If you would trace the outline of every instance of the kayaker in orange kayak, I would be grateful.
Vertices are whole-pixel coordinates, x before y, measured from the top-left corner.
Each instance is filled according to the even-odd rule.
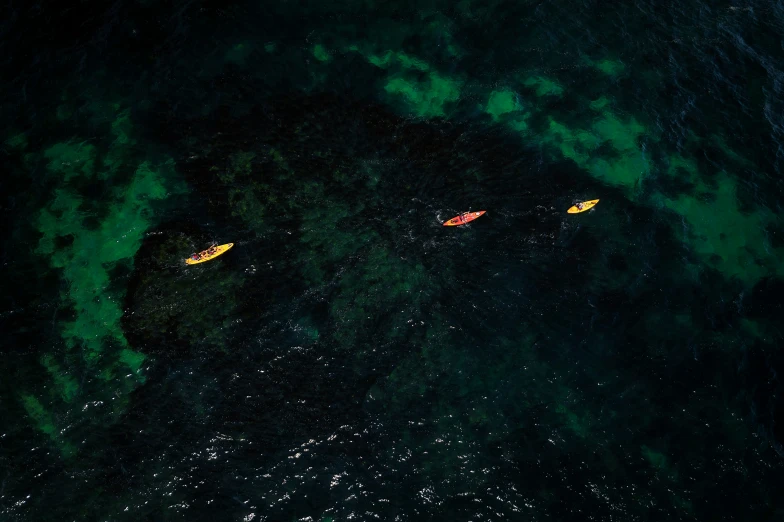
[[[445,226],[457,226],[465,224],[474,220],[483,215],[487,211],[480,211],[474,212],[462,213],[455,217],[442,224]]]

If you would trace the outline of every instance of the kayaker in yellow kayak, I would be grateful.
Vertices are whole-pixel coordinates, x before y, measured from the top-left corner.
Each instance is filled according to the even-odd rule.
[[[580,202],[577,203],[568,209],[567,212],[571,214],[583,212],[589,210],[595,206],[599,201],[597,198],[596,200],[592,200]]]
[[[224,253],[235,244],[232,243],[221,245],[211,245],[208,249],[201,252],[192,254],[185,262],[188,264],[196,264],[208,261]]]

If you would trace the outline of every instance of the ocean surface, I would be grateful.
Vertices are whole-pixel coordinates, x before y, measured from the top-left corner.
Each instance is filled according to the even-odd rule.
[[[40,2],[9,0],[0,23],[0,218],[3,274],[0,292],[0,518],[4,521],[665,521],[784,521],[784,285],[782,200],[784,149],[784,8],[783,1],[527,0],[260,2],[139,0]],[[186,267],[184,258],[211,245],[231,242],[235,247],[212,262]],[[442,227],[444,221],[470,209],[488,213],[465,227]],[[566,214],[571,204],[600,198],[591,212]]]

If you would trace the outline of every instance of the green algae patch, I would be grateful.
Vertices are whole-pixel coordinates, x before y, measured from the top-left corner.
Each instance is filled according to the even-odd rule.
[[[492,117],[494,122],[504,121],[509,128],[520,134],[526,134],[529,129],[527,120],[531,114],[525,111],[517,93],[511,90],[505,89],[504,90],[492,91],[490,95],[484,111]]]
[[[397,65],[405,69],[415,70],[423,72],[428,72],[431,68],[427,62],[418,58],[402,52],[388,51],[382,55],[371,54],[369,53],[364,55],[369,62],[377,67],[383,68],[387,68],[393,65]],[[359,51],[359,49],[355,46],[349,50]]]
[[[108,180],[119,174],[123,173],[129,169],[129,164],[132,160],[131,156],[134,152],[134,147],[137,143],[132,122],[130,116],[130,110],[127,109],[120,112],[119,107],[114,110],[114,117],[111,123],[110,130],[110,134],[114,139],[102,160],[102,168],[99,168],[99,179]]]
[[[65,268],[71,261],[71,250],[67,248],[56,249],[56,239],[72,237],[81,229],[80,209],[83,199],[68,191],[60,189],[54,191],[54,196],[48,208],[43,209],[39,214],[38,223],[39,231],[44,235],[39,239],[38,253],[48,256],[50,265],[56,268]]]
[[[129,348],[121,326],[123,294],[110,290],[110,272],[120,263],[130,266],[144,233],[150,226],[151,202],[165,198],[168,193],[163,184],[161,172],[171,170],[174,165],[170,162],[156,168],[145,162],[139,165],[129,183],[110,192],[107,198],[110,205],[100,221],[88,221],[90,204],[74,191],[64,188],[57,189],[50,204],[40,212],[37,224],[41,236],[36,253],[47,257],[51,266],[62,271],[62,276],[67,285],[60,295],[72,311],[72,318],[59,323],[61,336],[68,351],[84,361],[94,377],[111,383],[128,368],[135,378],[133,383],[126,382],[121,385],[121,391],[129,392],[145,378],[139,373],[145,356]],[[66,404],[71,404],[81,391],[76,379],[51,355],[44,355],[41,360],[53,383],[52,391]],[[58,435],[49,429],[50,423],[36,401],[28,398],[25,402],[28,413],[41,430],[56,441]],[[115,412],[121,412],[126,398],[122,394],[114,403]],[[68,443],[60,441],[60,449],[65,454],[73,452]],[[59,166],[51,174],[60,175]]]
[[[404,53],[397,53],[397,59],[404,68],[411,69],[421,71],[426,71],[430,70],[430,66],[423,60],[408,55]]]
[[[518,117],[511,118],[507,123],[507,126],[514,131],[521,134],[526,134],[529,130],[529,126],[526,120],[528,116],[528,113],[525,114]],[[479,181],[479,178],[476,179]],[[478,172],[477,175],[478,178]]]
[[[48,148],[44,153],[44,157],[49,161],[48,166],[50,171],[62,175],[64,181],[68,181],[72,178],[81,176],[87,178],[93,178],[96,171],[96,150],[94,146],[85,142],[76,142],[70,141],[55,144]]]
[[[644,179],[651,171],[651,165],[639,144],[640,138],[647,130],[632,117],[624,122],[611,113],[605,112],[603,118],[595,122],[592,127],[593,135],[598,137],[602,143],[608,142],[618,153],[618,157],[607,160],[598,160],[592,161],[589,169],[595,176],[612,185],[625,187],[629,189],[639,189]],[[581,143],[587,143],[584,138]]]
[[[332,58],[328,51],[324,46],[320,44],[316,44],[313,48],[312,52],[315,58],[322,62],[329,62]]]
[[[59,432],[53,414],[46,409],[37,398],[29,394],[22,394],[20,397],[21,402],[28,416],[37,430],[47,435],[65,457],[72,457],[76,452],[75,448],[68,442],[62,442],[59,436]]]
[[[625,122],[610,113],[604,113],[604,117],[595,121],[590,129],[573,129],[551,118],[543,140],[556,147],[564,157],[571,159],[578,165],[588,171],[593,176],[611,185],[625,188],[630,194],[639,189],[644,179],[651,171],[650,162],[637,142],[645,132],[645,128],[632,118]],[[617,153],[611,157],[603,157],[596,154],[598,148],[605,144],[610,145]]]
[[[564,91],[563,87],[556,81],[540,76],[530,77],[523,81],[524,86],[534,89],[535,93],[538,97],[551,96],[561,97],[563,95]]]
[[[115,194],[118,198],[123,197],[121,210],[128,212],[133,212],[134,218],[139,221],[148,224],[146,218],[150,217],[150,211],[149,200],[162,200],[168,195],[168,191],[163,182],[163,172],[170,171],[174,168],[173,159],[153,168],[149,162],[143,162],[137,168],[134,176],[126,187],[116,190]]]
[[[58,363],[54,359],[51,355],[46,355],[41,358],[41,362],[47,370],[53,380],[62,400],[67,403],[71,403],[79,392],[79,387],[75,379],[62,369]]]
[[[609,76],[616,77],[625,71],[625,66],[622,62],[617,60],[603,59],[593,64],[596,69]]]
[[[551,118],[544,138],[550,142],[550,143],[557,146],[563,156],[574,161],[579,165],[584,167],[590,158],[586,152],[582,152],[585,148],[585,144],[580,142],[577,137],[583,134],[579,132],[576,133],[564,125]]]
[[[145,357],[131,349],[122,328],[124,290],[117,286],[116,273],[132,272],[134,258],[148,229],[152,226],[155,203],[168,197],[169,189],[163,180],[174,175],[174,161],[155,164],[138,160],[138,134],[134,128],[130,110],[123,110],[120,105],[95,101],[89,104],[93,114],[92,124],[104,128],[104,138],[90,141],[75,139],[53,144],[24,160],[31,166],[47,166],[41,176],[52,186],[51,197],[32,221],[40,236],[35,253],[45,258],[51,268],[58,272],[62,280],[59,309],[65,310],[56,323],[65,353],[50,351],[39,358],[47,377],[48,398],[53,403],[45,407],[30,392],[20,396],[32,424],[54,442],[64,456],[75,453],[63,430],[57,430],[55,422],[64,413],[78,415],[73,405],[80,397],[97,402],[112,400],[112,412],[91,413],[78,421],[90,424],[117,418],[124,412],[129,393],[145,380],[140,371]],[[100,199],[93,195],[99,189]]]
[[[265,52],[270,53],[271,53],[275,52],[277,48],[277,44],[274,42],[269,42],[264,45]]]
[[[345,48],[349,51],[355,51],[363,55],[368,62],[377,67],[391,71],[384,88],[386,93],[395,97],[400,97],[406,102],[407,110],[421,117],[445,117],[445,108],[448,104],[456,102],[459,98],[463,82],[459,80],[443,75],[433,69],[426,61],[403,52],[389,51],[379,55],[368,52],[355,45]]]
[[[486,113],[490,114],[494,121],[498,121],[502,115],[522,111],[522,106],[518,100],[517,94],[511,90],[491,91],[485,110]]]
[[[75,308],[75,320],[63,323],[62,335],[70,349],[82,344],[86,349],[84,356],[87,361],[95,362],[102,351],[104,339],[112,339],[124,346],[125,341],[119,322],[122,315],[120,297],[107,294],[110,279],[108,272],[117,261],[132,258],[138,249],[143,234],[149,226],[150,200],[165,198],[167,192],[157,172],[153,171],[146,162],[138,167],[130,185],[116,191],[117,198],[98,228],[88,227],[85,222],[86,215],[81,210],[83,199],[66,190],[58,190],[52,203],[40,213],[38,224],[41,235],[37,252],[48,257],[52,266],[63,269],[63,277],[70,284],[63,296]],[[57,248],[57,238],[72,237],[70,245]]]
[[[50,412],[45,409],[38,399],[31,395],[24,394],[21,398],[22,403],[29,416],[36,424],[37,429],[51,438],[56,439],[58,430],[55,425],[54,419]]]
[[[443,76],[435,72],[431,72],[426,80],[422,81],[398,77],[390,79],[385,86],[385,90],[388,94],[400,96],[407,102],[410,110],[420,117],[445,117],[445,107],[449,104],[455,102],[459,99],[462,82]]]
[[[120,351],[119,360],[123,363],[134,373],[139,373],[143,364],[147,357],[142,353],[126,348]]]
[[[626,122],[621,121],[611,113],[605,112],[603,118],[595,122],[592,127],[596,134],[604,141],[609,141],[615,149],[621,152],[634,151],[639,150],[638,139],[641,135],[645,133],[645,128],[641,125],[632,117]]]
[[[611,185],[624,187],[631,191],[630,194],[634,191],[639,190],[644,180],[651,171],[651,166],[647,159],[642,155],[633,155],[629,154],[623,156],[616,160],[609,161],[602,159],[592,160],[589,169],[592,174],[597,178]]]
[[[780,272],[777,253],[773,250],[765,233],[765,225],[771,221],[772,216],[760,212],[744,213],[739,209],[735,184],[725,171],[717,176],[715,190],[698,181],[698,191],[703,197],[695,197],[682,195],[675,199],[661,196],[664,205],[684,218],[688,227],[683,240],[711,266],[730,278],[737,278],[747,284],[751,285],[763,277]]]

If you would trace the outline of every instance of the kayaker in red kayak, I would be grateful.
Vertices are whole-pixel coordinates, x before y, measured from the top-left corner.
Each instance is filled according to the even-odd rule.
[[[480,211],[474,212],[462,213],[455,217],[447,221],[442,225],[446,226],[457,226],[465,224],[474,220],[483,215],[487,211]]]

